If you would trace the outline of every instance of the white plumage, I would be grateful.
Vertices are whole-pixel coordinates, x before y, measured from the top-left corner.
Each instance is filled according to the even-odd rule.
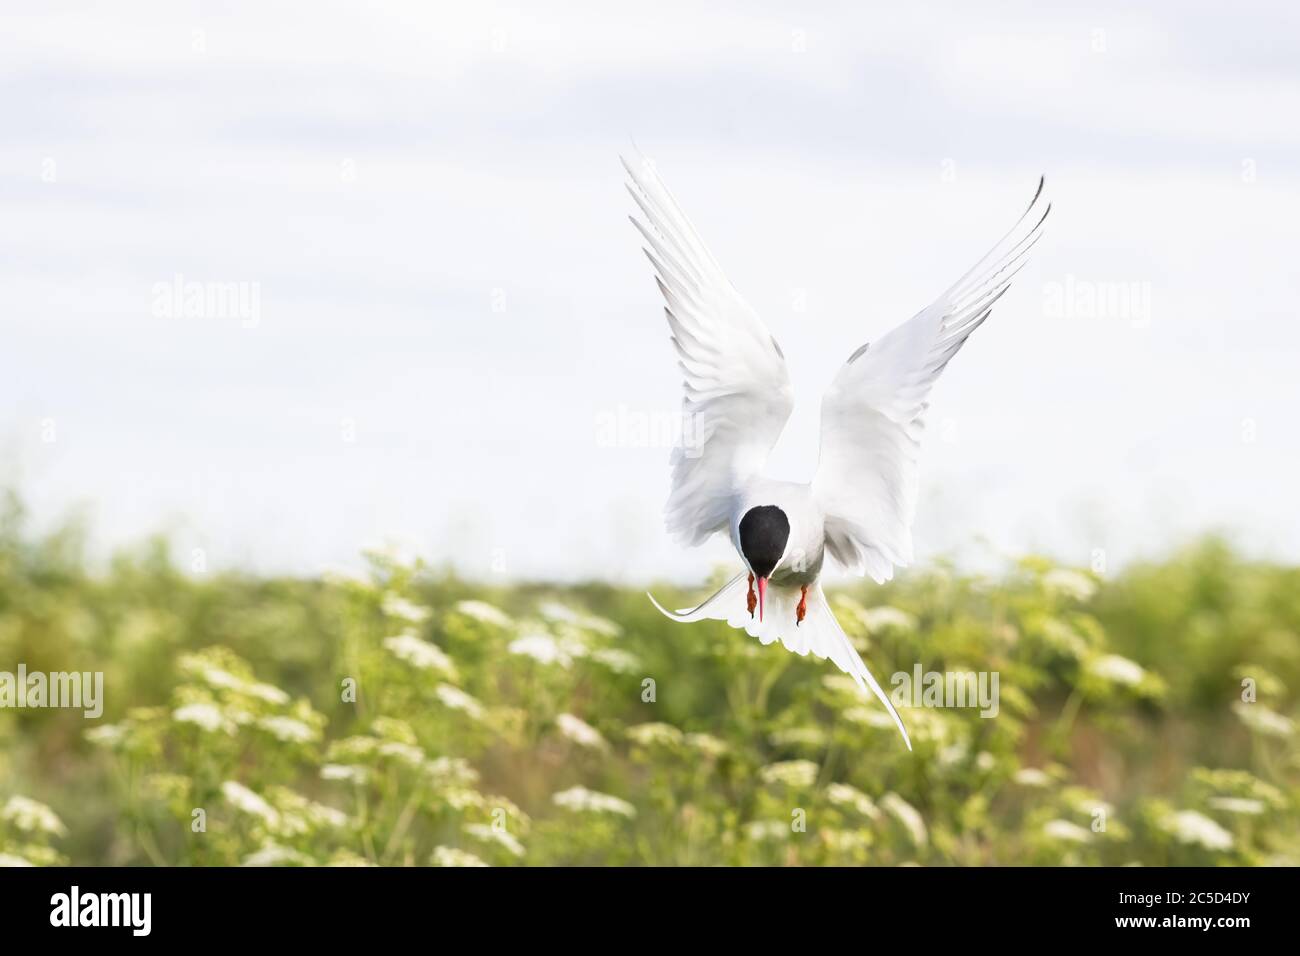
[[[782,351],[760,318],[733,287],[647,159],[633,165],[624,160],[631,193],[646,221],[633,218],[655,271],[684,380],[684,441],[672,454],[672,487],[666,510],[667,528],[682,543],[696,546],[718,532],[728,533],[747,568],[699,607],[674,614],[655,605],[675,621],[721,619],[768,644],[779,640],[791,651],[831,660],[886,706],[910,748],[907,731],[892,704],[838,625],[821,589],[819,578],[826,552],[845,567],[883,583],[912,560],[911,530],[918,490],[917,453],[929,391],[943,369],[1004,293],[1038,238],[1048,212],[1042,182],[1022,217],[975,266],[932,304],[873,344],[860,347],[840,370],[823,397],[820,458],[811,484],[772,481],[762,476],[767,459],[793,409],[793,392]],[[760,614],[754,616],[749,596],[755,576],[759,585]],[[796,609],[806,594],[806,612]]]

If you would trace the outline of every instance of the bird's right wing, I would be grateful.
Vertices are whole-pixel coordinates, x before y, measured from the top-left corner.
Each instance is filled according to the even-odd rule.
[[[977,264],[932,304],[873,344],[859,348],[838,373],[823,398],[820,460],[812,488],[824,513],[827,550],[845,567],[882,583],[892,578],[894,566],[906,566],[912,559],[911,529],[918,487],[917,450],[929,393],[940,373],[1005,292],[1039,236],[1051,204],[1045,204],[1041,179],[1037,193],[1020,219]]]
[[[631,219],[643,238],[660,289],[667,303],[666,314],[684,380],[683,437],[672,456],[672,488],[666,510],[667,529],[682,543],[694,545],[727,528],[732,500],[747,479],[760,473],[793,408],[793,393],[782,351],[760,318],[735,290],[647,159],[640,156],[636,162],[622,161],[630,179],[628,188],[646,220]]]

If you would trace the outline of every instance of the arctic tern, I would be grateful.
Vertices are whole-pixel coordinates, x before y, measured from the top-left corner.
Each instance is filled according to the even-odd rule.
[[[679,623],[718,618],[768,644],[779,640],[791,652],[829,659],[885,705],[910,750],[910,739],[900,716],[834,617],[819,581],[827,553],[845,568],[883,584],[913,559],[911,531],[918,491],[917,454],[929,392],[940,373],[1005,292],[1039,238],[1048,213],[1043,178],[1023,215],[983,258],[931,304],[874,343],[861,345],[840,369],[822,398],[819,461],[811,483],[780,482],[763,476],[766,460],[793,409],[793,392],[782,350],[757,314],[735,290],[648,160],[623,164],[630,178],[628,188],[645,220],[632,216],[655,272],[684,381],[683,416],[691,425],[692,446],[674,448],[666,521],[669,532],[684,545],[699,545],[718,533],[728,534],[745,568],[698,607],[672,613],[650,598],[660,611]]]

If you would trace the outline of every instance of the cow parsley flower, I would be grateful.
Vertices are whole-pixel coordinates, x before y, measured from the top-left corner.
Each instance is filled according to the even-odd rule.
[[[819,771],[818,765],[808,760],[791,760],[775,763],[761,768],[760,777],[766,783],[783,785],[795,788],[807,788],[814,785]]]
[[[418,669],[436,671],[454,680],[458,678],[455,666],[452,660],[439,646],[421,639],[410,633],[404,633],[384,639],[383,646],[399,659]]]
[[[172,712],[172,717],[176,722],[193,724],[208,732],[220,732],[232,735],[237,731],[235,724],[219,707],[211,703],[193,703],[181,707]]]
[[[473,854],[459,849],[443,846],[439,846],[434,849],[432,856],[432,865],[439,867],[487,867],[489,864]]]
[[[603,736],[593,727],[574,715],[567,713],[562,713],[556,716],[556,723],[562,735],[578,745],[597,750],[604,750],[608,746]]]
[[[1199,845],[1211,851],[1222,851],[1230,849],[1234,842],[1232,834],[1208,817],[1194,810],[1184,810],[1167,815],[1161,822],[1162,827],[1181,843]]]
[[[461,689],[442,682],[435,689],[435,694],[444,706],[464,713],[475,720],[481,720],[487,715],[483,706],[478,700]]]
[[[480,622],[504,629],[511,627],[513,622],[510,616],[503,611],[493,605],[481,600],[462,600],[455,605],[456,612]]]
[[[0,811],[0,818],[19,830],[30,833],[42,833],[55,836],[64,836],[67,832],[65,825],[54,811],[43,803],[21,795],[16,795],[11,797]]]
[[[869,796],[851,785],[842,783],[831,783],[826,789],[826,796],[831,803],[850,808],[862,816],[874,820],[879,819],[880,813],[874,802]]]
[[[223,796],[233,807],[241,812],[259,819],[269,826],[276,827],[280,821],[280,814],[262,797],[250,789],[235,781],[226,781],[221,786]]]
[[[1062,819],[1054,819],[1043,825],[1043,833],[1051,839],[1067,842],[1084,843],[1091,841],[1091,835],[1090,831],[1075,823]]]
[[[581,786],[576,786],[553,795],[552,800],[557,806],[577,812],[609,813],[631,818],[636,817],[636,808],[628,802],[614,796],[590,790]]]
[[[683,733],[677,728],[669,724],[661,722],[649,722],[631,726],[626,732],[627,737],[643,747],[660,746],[668,747],[681,744],[684,739]]]
[[[1066,568],[1057,568],[1047,573],[1043,578],[1043,585],[1049,592],[1078,601],[1085,601],[1096,592],[1096,583],[1092,578],[1081,572]]]
[[[543,633],[535,633],[523,636],[510,643],[507,648],[508,653],[529,657],[543,664],[554,664],[566,669],[570,667],[575,657],[581,655],[573,653],[575,649],[570,642],[562,643],[551,635]]]
[[[1089,672],[1102,679],[1118,685],[1133,686],[1140,684],[1146,675],[1146,671],[1136,662],[1116,654],[1107,654],[1090,661],[1088,668]]]
[[[431,614],[430,610],[396,594],[388,594],[383,598],[381,606],[382,610],[386,615],[406,621],[412,624],[420,624],[427,620]]]
[[[1218,796],[1209,798],[1208,804],[1211,808],[1230,813],[1242,815],[1260,815],[1265,812],[1266,806],[1264,801],[1250,798]]]
[[[281,741],[293,743],[309,743],[319,739],[320,734],[315,728],[300,720],[291,717],[278,715],[261,718],[256,725]]]
[[[506,830],[483,824],[469,824],[463,827],[463,832],[475,839],[488,843],[495,843],[505,849],[514,856],[521,858],[525,855],[525,849],[521,842]]]
[[[366,767],[351,765],[328,763],[321,767],[320,773],[321,779],[328,780],[346,781],[359,786],[365,784],[369,778],[369,771]]]
[[[914,845],[919,847],[925,845],[928,841],[928,832],[920,812],[895,793],[891,792],[886,794],[881,798],[880,805],[900,822],[909,834]]]

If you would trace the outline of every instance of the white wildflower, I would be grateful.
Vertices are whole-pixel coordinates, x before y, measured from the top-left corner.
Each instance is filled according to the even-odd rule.
[[[556,718],[557,725],[561,733],[567,738],[578,745],[593,749],[602,750],[607,747],[607,743],[599,731],[579,718],[569,713],[560,713]]]
[[[920,812],[895,793],[891,792],[884,795],[880,801],[880,805],[900,822],[908,832],[914,845],[919,846],[925,845],[928,841],[928,832]]]
[[[234,734],[236,729],[235,724],[220,708],[213,704],[200,702],[183,706],[175,710],[172,715],[173,719],[179,722],[193,724],[208,732],[222,732],[228,734]]]
[[[1085,843],[1090,841],[1091,837],[1090,831],[1075,823],[1061,819],[1054,819],[1044,824],[1043,831],[1046,836],[1052,839],[1066,842]]]
[[[1018,784],[1025,787],[1040,788],[1049,787],[1053,782],[1051,777],[1041,769],[1033,767],[1026,767],[1016,772],[1013,779]]]
[[[456,810],[477,809],[486,806],[486,799],[482,794],[472,788],[466,787],[453,786],[444,790],[441,795],[444,801],[452,808]]]
[[[439,867],[488,867],[487,863],[473,854],[456,848],[437,846],[432,855],[432,865]]]
[[[1209,850],[1219,851],[1230,849],[1233,845],[1233,836],[1215,821],[1194,810],[1184,810],[1170,814],[1161,821],[1162,827],[1180,842],[1187,844],[1197,844]]]
[[[781,840],[787,838],[792,831],[789,823],[779,820],[756,820],[745,823],[745,832],[748,839],[756,842]]]
[[[461,786],[466,787],[474,785],[479,780],[479,774],[464,758],[443,756],[427,762],[425,769],[429,777],[437,784],[441,786]]]
[[[1211,808],[1234,814],[1247,815],[1262,815],[1266,809],[1266,805],[1263,801],[1250,798],[1217,796],[1209,798],[1208,803]]]
[[[311,860],[299,852],[275,843],[268,843],[243,859],[240,865],[247,867],[302,866],[309,865]]]
[[[639,658],[630,652],[617,648],[599,648],[591,653],[591,659],[603,665],[618,674],[632,674],[641,670],[641,663]]]
[[[283,690],[272,685],[243,678],[219,667],[207,664],[200,656],[187,656],[182,662],[182,668],[196,675],[211,687],[257,698],[266,702],[279,705],[287,704],[291,697]]]
[[[319,733],[315,728],[300,720],[286,716],[269,716],[261,719],[257,722],[260,727],[281,741],[295,743],[308,743],[319,739]]]
[[[673,746],[681,744],[685,737],[679,729],[669,724],[661,722],[647,722],[628,728],[626,732],[627,737],[643,747],[660,746]]]
[[[309,821],[316,827],[346,828],[351,822],[346,813],[334,807],[317,802],[311,801],[306,808],[306,814]]]
[[[554,601],[550,601],[540,604],[539,611],[544,618],[554,622],[578,626],[581,621],[581,615],[564,604]]]
[[[443,705],[451,709],[463,712],[475,720],[482,720],[486,714],[484,707],[477,699],[460,689],[445,683],[441,683],[435,689],[435,694]]]
[[[1094,580],[1085,574],[1072,569],[1058,568],[1047,573],[1043,578],[1043,583],[1046,589],[1052,593],[1070,598],[1079,601],[1085,601],[1096,592],[1096,584]]]
[[[427,620],[431,614],[430,610],[396,594],[387,594],[382,601],[382,610],[386,615],[403,620],[413,624],[420,624]]]
[[[425,754],[418,746],[399,741],[384,741],[377,748],[380,755],[393,758],[398,761],[413,767],[422,767],[426,759]]]
[[[851,785],[842,783],[831,783],[826,789],[826,795],[829,801],[835,804],[851,808],[864,817],[874,820],[879,818],[879,811],[874,802],[869,796]]]
[[[320,772],[321,778],[327,780],[347,781],[355,785],[364,785],[369,777],[369,769],[361,766],[330,763],[322,766]]]
[[[831,829],[825,829],[820,831],[819,835],[825,845],[834,852],[841,853],[852,853],[864,851],[870,847],[872,839],[869,833],[860,831],[846,831]]]
[[[618,624],[606,618],[591,614],[585,614],[580,617],[579,623],[582,628],[588,631],[600,634],[606,637],[617,637],[621,635],[622,629]]]
[[[518,839],[506,830],[483,824],[468,824],[462,829],[467,835],[484,842],[496,843],[515,856],[522,858],[525,854],[525,849]]]
[[[507,648],[509,653],[525,656],[544,664],[555,664],[569,669],[574,658],[573,649],[568,642],[562,643],[550,634],[536,633],[523,636],[510,643]]]
[[[791,760],[775,763],[761,768],[760,777],[767,784],[777,783],[796,788],[809,788],[815,783],[819,770],[818,765],[808,760]]]
[[[729,747],[725,742],[714,736],[706,733],[691,733],[686,736],[686,741],[688,745],[706,757],[713,759],[719,758],[727,753]]]
[[[454,680],[458,679],[455,665],[449,656],[437,645],[409,633],[404,633],[384,639],[383,644],[394,656],[418,669],[437,671]]]
[[[911,631],[916,628],[916,620],[914,616],[903,610],[887,605],[883,605],[862,610],[858,615],[862,623],[869,633],[875,633],[888,630]]]
[[[509,628],[513,624],[511,617],[498,608],[486,602],[478,600],[462,600],[455,605],[455,610],[459,613],[484,623],[502,628]]]
[[[576,786],[567,790],[554,794],[552,800],[557,806],[574,811],[582,811],[602,813],[610,813],[632,818],[636,817],[636,808],[626,801],[610,795],[593,791],[581,786]]]
[[[1294,731],[1294,724],[1291,719],[1270,709],[1263,704],[1238,701],[1233,706],[1234,712],[1247,727],[1263,735],[1284,738],[1291,736]]]
[[[239,811],[258,818],[268,825],[274,827],[280,823],[280,814],[268,802],[255,792],[235,781],[226,781],[220,787],[226,800]]]
[[[86,730],[85,735],[86,739],[94,744],[111,748],[120,745],[129,738],[129,730],[124,724],[105,724]]]
[[[1102,679],[1118,685],[1134,686],[1142,682],[1147,672],[1138,664],[1127,658],[1114,654],[1099,656],[1088,664],[1089,672]]]
[[[845,720],[855,723],[878,728],[894,729],[895,725],[889,713],[878,707],[870,706],[856,706],[845,709],[841,715]],[[909,717],[908,724],[914,728],[914,718]]]
[[[801,746],[814,748],[823,746],[826,741],[826,734],[821,728],[814,726],[787,728],[774,731],[769,735],[769,740],[775,745],[779,747]]]
[[[822,677],[822,684],[830,691],[846,695],[856,700],[860,698],[860,692],[855,681],[845,674],[829,674]]]
[[[43,803],[21,795],[16,795],[11,797],[0,811],[0,818],[19,830],[30,833],[41,833],[57,836],[64,836],[68,832],[62,821],[52,809]]]

